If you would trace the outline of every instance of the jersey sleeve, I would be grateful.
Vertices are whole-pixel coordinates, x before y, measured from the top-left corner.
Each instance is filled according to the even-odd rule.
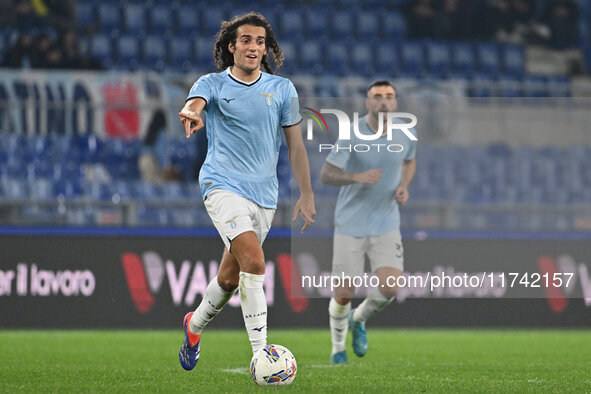
[[[288,127],[296,125],[300,123],[302,119],[299,108],[299,104],[298,95],[294,85],[291,81],[287,81],[283,98],[283,102],[281,108],[281,118],[280,122],[282,127]]]
[[[416,149],[417,141],[410,141],[409,148],[406,153],[404,160],[411,160],[415,158],[416,154]],[[410,130],[412,134],[416,137],[417,137],[417,133],[415,129],[411,128]]]
[[[187,100],[195,98],[201,98],[205,100],[207,105],[213,98],[214,91],[213,88],[212,74],[208,74],[201,77],[195,82],[191,88],[187,97]]]

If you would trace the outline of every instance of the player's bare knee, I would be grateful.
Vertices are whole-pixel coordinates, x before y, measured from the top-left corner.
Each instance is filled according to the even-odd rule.
[[[238,287],[239,283],[239,276],[234,277],[226,276],[221,276],[223,277],[218,276],[218,282],[219,286],[225,291],[228,292],[233,292]]]
[[[244,253],[238,258],[240,265],[241,271],[260,275],[265,273],[265,265],[264,260],[255,254],[248,253]]]
[[[348,304],[351,302],[352,298],[348,298],[336,297],[334,298],[336,302],[336,303],[343,306]]]

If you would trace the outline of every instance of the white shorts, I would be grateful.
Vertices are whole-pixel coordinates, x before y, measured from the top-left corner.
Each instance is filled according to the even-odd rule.
[[[227,249],[230,250],[230,244],[233,239],[244,232],[250,231],[254,231],[262,245],[269,231],[275,213],[275,209],[264,208],[249,200],[234,193],[221,189],[216,189],[207,194],[204,204],[209,215],[215,227],[219,233]]]
[[[380,236],[372,237],[353,237],[334,233],[332,274],[337,276],[346,275],[351,277],[356,276],[360,276],[364,275],[365,257],[367,254],[370,264],[372,274],[379,268],[384,267],[389,267],[398,269],[403,271],[403,247],[401,239],[401,234],[399,230],[394,230]]]

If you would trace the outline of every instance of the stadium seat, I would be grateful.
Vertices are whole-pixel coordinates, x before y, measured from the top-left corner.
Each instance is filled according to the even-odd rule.
[[[292,37],[301,34],[304,24],[304,19],[301,12],[293,9],[287,9],[283,12],[279,14],[279,32],[280,36],[285,37]]]
[[[348,12],[340,11],[342,12],[336,12],[329,15],[331,26],[332,38],[336,40],[344,40],[350,38],[352,38],[354,30],[353,27],[354,26],[352,13]]]
[[[374,55],[372,51],[372,46],[369,44],[364,42],[360,42],[353,46],[351,52],[350,50],[351,70],[354,73],[369,76],[375,73],[374,60]]]
[[[376,71],[384,75],[391,75],[396,76],[400,71],[400,61],[398,52],[396,47],[392,45],[385,44],[377,46],[377,52],[375,56],[376,67]]]
[[[547,95],[550,97],[570,97],[570,82],[568,77],[563,75],[551,75],[547,77]]]
[[[428,71],[433,74],[441,78],[448,74],[450,67],[450,52],[448,47],[445,43],[439,42],[428,42],[425,44],[427,56],[427,61]]]
[[[502,50],[503,66],[504,72],[510,74],[515,77],[520,77],[523,75],[525,68],[525,59],[524,50],[522,46],[516,45],[503,45]]]
[[[114,30],[120,29],[121,25],[121,11],[118,5],[110,4],[106,3],[102,3],[98,5],[97,12],[101,30],[108,33]]]
[[[159,35],[150,35],[145,37],[142,41],[143,55],[143,65],[157,70],[162,70],[164,67],[167,60],[167,48],[166,41]],[[176,42],[174,46],[177,46]]]
[[[110,67],[113,62],[114,52],[113,45],[111,40],[108,35],[102,34],[96,34],[90,39],[89,46],[89,52],[91,56],[97,59],[106,67]]]
[[[173,26],[177,21],[173,19],[173,14],[171,10],[171,6],[165,3],[159,3],[148,9],[147,14],[148,14],[149,26],[150,32],[157,34],[162,34],[162,32],[168,32],[172,30]]]
[[[521,97],[521,84],[519,79],[508,75],[503,75],[497,79],[496,86],[497,84],[497,91],[496,95],[500,97]]]
[[[539,75],[534,75],[528,74],[522,78],[522,89],[524,97],[547,97],[546,85],[546,81],[544,77]]]
[[[301,27],[305,27],[307,30],[307,34],[308,38],[312,39],[316,39],[326,34],[326,30],[328,25],[328,19],[327,14],[325,9],[321,8],[306,8],[304,12],[304,18],[305,24]]]
[[[206,70],[212,68],[213,64],[212,54],[213,50],[213,39],[200,37],[194,40],[194,53],[196,62],[196,66]]]
[[[78,26],[86,28],[95,25],[96,21],[95,10],[95,6],[92,2],[86,1],[78,1],[77,6],[76,4],[77,22]]]
[[[199,31],[201,27],[200,19],[200,15],[195,7],[190,6],[190,3],[184,3],[183,6],[178,7],[172,15],[176,15],[175,20],[175,24],[177,28],[177,35],[188,35],[193,34]]]
[[[184,36],[177,36],[170,39],[168,47],[170,51],[169,58],[169,65],[174,68],[179,69],[184,72],[187,72],[191,68],[194,57],[193,50],[194,48],[192,40]]]
[[[303,74],[315,73],[323,70],[322,64],[323,52],[319,42],[310,40],[311,41],[305,41],[300,47],[300,69]]]
[[[349,64],[350,52],[344,44],[336,43],[330,43],[323,52],[325,53],[324,62],[325,69],[330,70],[331,73],[335,75],[343,75],[349,71]]]
[[[388,42],[398,41],[405,37],[407,29],[405,19],[403,15],[399,13],[395,12],[380,12],[381,19],[381,23],[380,24],[381,28],[381,32],[380,36],[385,38]]]
[[[487,97],[491,97],[493,91],[492,88],[494,83],[491,75],[487,74],[479,73],[475,73],[470,80],[470,87],[468,91],[470,97],[483,98]]]
[[[425,62],[423,48],[421,44],[417,42],[406,42],[401,44],[400,48],[402,64],[402,71],[408,75],[419,76],[422,71],[423,71]]]
[[[200,22],[196,22],[201,24],[200,29],[202,34],[206,37],[212,37],[219,31],[220,27],[220,21],[226,20],[227,18],[223,8],[207,7],[209,8],[200,8],[199,17]],[[192,23],[196,23],[195,19]]]
[[[453,72],[457,75],[464,75],[464,78],[469,78],[474,72],[476,67],[475,62],[476,64],[474,50],[471,44],[465,43],[456,43],[451,45],[451,57],[453,61]]]
[[[488,43],[481,43],[476,45],[476,50],[478,61],[478,71],[484,73],[495,74],[499,71],[500,67],[500,63],[498,46],[496,44]]]
[[[359,40],[370,40],[375,38],[379,36],[380,32],[379,27],[379,22],[377,13],[373,12],[361,12],[356,15],[355,20],[355,25],[357,28],[357,36]]]
[[[116,39],[117,59],[119,67],[126,68],[130,70],[134,70],[138,68],[141,55],[140,46],[139,41],[137,37],[133,35],[123,35]]]
[[[123,6],[123,13],[125,32],[129,34],[133,34],[135,35],[143,33],[147,27],[146,18],[146,13],[142,4],[140,3],[129,3]]]

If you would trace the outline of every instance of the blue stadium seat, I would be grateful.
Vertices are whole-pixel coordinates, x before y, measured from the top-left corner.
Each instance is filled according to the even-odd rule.
[[[406,36],[407,27],[405,19],[403,15],[399,13],[395,12],[380,12],[381,19],[381,32],[380,36],[385,38],[389,42],[396,41],[400,40]]]
[[[279,20],[279,32],[280,36],[287,37],[291,37],[302,34],[304,27],[304,19],[301,12],[293,9],[286,9],[284,12],[280,13]]]
[[[345,44],[335,43],[330,43],[327,48],[325,46],[325,54],[324,63],[325,69],[330,70],[331,73],[337,75],[342,75],[346,74],[349,70],[349,61],[350,53],[347,46]]]
[[[221,8],[208,7],[207,9],[201,8],[202,12],[200,12],[201,33],[208,37],[212,37],[219,31],[221,22],[222,21],[227,19],[224,10],[220,7]]]
[[[94,25],[96,23],[95,8],[94,4],[92,2],[82,1],[78,1],[76,7],[77,18],[77,22],[78,26],[87,27]]]
[[[323,52],[319,42],[310,40],[311,41],[306,41],[301,44],[299,53],[301,57],[300,60],[300,68],[301,72],[305,74],[310,73],[314,73],[323,70],[322,64]]]
[[[450,54],[449,47],[445,43],[439,42],[428,42],[425,44],[427,56],[427,63],[429,72],[439,77],[443,77],[449,73],[450,67]]]
[[[496,83],[497,87],[497,96],[502,97],[521,97],[521,84],[519,79],[509,75],[503,75],[498,78]]]
[[[519,77],[523,75],[525,68],[525,59],[524,50],[522,46],[518,45],[503,45],[502,48],[503,66],[504,72],[510,74],[515,77]]]
[[[481,43],[476,46],[476,50],[478,61],[478,68],[480,72],[492,74],[496,74],[500,69],[500,63],[498,46],[496,44],[488,43]]]
[[[139,34],[144,32],[147,27],[146,18],[146,13],[142,4],[140,3],[127,3],[123,8],[123,14],[125,30],[128,34]]]
[[[95,34],[90,40],[89,47],[89,51],[90,55],[100,61],[105,67],[109,67],[113,64],[114,52],[112,40],[110,39],[108,35],[102,34]]]
[[[119,66],[131,70],[135,70],[139,65],[139,61],[141,54],[139,40],[137,36],[131,35],[121,35],[116,41],[117,57]]]
[[[564,75],[551,75],[547,77],[547,93],[549,97],[570,97],[571,93],[570,92],[570,81],[568,77]]]
[[[153,69],[159,70],[163,69],[167,60],[167,48],[166,41],[159,35],[149,35],[144,38],[142,42],[143,56],[143,65]],[[173,46],[177,46],[176,42]],[[190,49],[190,46],[187,48]]]
[[[522,89],[524,97],[547,97],[546,85],[546,81],[544,77],[539,75],[535,75],[527,74],[522,79]]]
[[[98,4],[97,13],[100,25],[100,29],[105,32],[109,32],[120,29],[121,25],[121,11],[119,6],[112,4],[104,3]]]
[[[173,15],[176,15],[175,20],[175,24],[177,28],[177,34],[184,35],[194,34],[194,33],[198,32],[201,27],[200,16],[196,8],[190,6],[188,2],[182,5],[184,6],[179,7]]]
[[[451,45],[451,56],[453,60],[453,72],[458,75],[464,75],[464,78],[469,78],[474,72],[476,67],[475,65],[476,63],[475,58],[474,49],[472,45],[467,43],[457,43]]]
[[[212,56],[213,48],[213,39],[200,37],[194,40],[194,51],[196,63],[198,63],[195,65],[204,69],[211,69],[213,64]]]
[[[402,67],[402,71],[408,75],[419,76],[422,71],[423,71],[425,62],[424,54],[422,45],[417,42],[406,42],[401,44],[400,49],[401,53]]]
[[[390,75],[397,76],[400,71],[400,61],[396,46],[385,44],[377,46],[377,53],[375,54],[376,70],[378,72],[385,75]]]
[[[487,97],[491,97],[492,93],[492,87],[494,83],[492,76],[488,74],[477,73],[472,76],[470,80],[470,87],[468,92],[470,97],[483,98]]]
[[[328,24],[328,17],[325,8],[306,8],[304,12],[304,19],[305,23],[303,27],[307,28],[307,36],[312,39],[316,39],[321,36],[325,35]]]
[[[357,28],[357,35],[358,39],[363,40],[369,40],[378,37],[380,33],[379,26],[378,14],[374,12],[362,12],[357,14],[355,20],[355,24]]]
[[[169,65],[175,68],[177,68],[185,72],[189,71],[192,65],[194,57],[193,51],[194,47],[191,39],[184,36],[177,36],[170,39],[168,47],[170,51],[169,58]]]
[[[30,187],[31,194],[31,198],[38,200],[53,200],[55,196],[54,191],[54,187],[52,179],[42,178],[38,178],[31,182]]]
[[[372,47],[369,43],[361,42],[352,47],[352,51],[350,51],[351,65],[351,71],[357,74],[365,75],[369,76],[375,73],[374,60],[375,57],[372,51]]]
[[[340,11],[328,15],[331,22],[331,30],[333,39],[344,40],[342,39],[352,38],[352,36],[354,31],[353,26],[354,26],[352,13],[348,12]]]
[[[170,6],[166,3],[159,3],[151,7],[148,11],[149,28],[152,33],[159,33],[171,31],[173,27],[173,22],[177,23],[176,20],[173,20],[173,14]]]

